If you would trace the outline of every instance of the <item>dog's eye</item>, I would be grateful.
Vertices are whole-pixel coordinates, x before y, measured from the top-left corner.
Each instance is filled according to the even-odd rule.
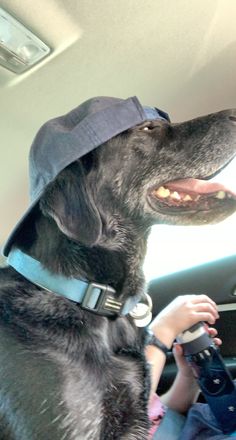
[[[151,121],[147,121],[141,125],[141,123],[138,127],[138,130],[141,131],[151,131],[158,128],[162,128],[163,126],[163,122],[161,122],[158,120],[155,120]]]
[[[138,129],[141,131],[148,131],[152,130],[153,126],[149,123],[144,126],[142,126]]]
[[[158,124],[157,123],[153,121],[148,121],[150,122],[146,122],[145,125],[140,126],[139,129],[141,131],[150,131],[157,127],[158,126],[160,125]]]

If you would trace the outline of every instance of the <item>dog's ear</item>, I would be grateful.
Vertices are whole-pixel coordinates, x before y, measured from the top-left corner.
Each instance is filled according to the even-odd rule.
[[[40,201],[40,207],[44,215],[52,217],[61,231],[70,238],[88,246],[94,245],[100,239],[102,228],[102,224],[98,209],[96,207],[90,190],[86,181],[86,174],[81,163],[78,161],[62,171],[55,181],[50,184],[46,190]]]

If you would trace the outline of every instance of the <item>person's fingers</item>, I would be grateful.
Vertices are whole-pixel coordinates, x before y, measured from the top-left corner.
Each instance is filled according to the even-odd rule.
[[[217,307],[216,303],[209,297],[207,295],[203,294],[199,295],[192,295],[193,299],[192,297],[192,302],[195,303],[209,302],[210,303],[214,306]]]
[[[194,309],[197,312],[209,312],[211,314],[217,319],[219,318],[219,315],[217,309],[210,303],[198,303],[193,305]]]
[[[220,346],[218,345],[222,345],[222,340],[219,338],[213,338],[213,340],[215,344],[215,345]]]
[[[219,318],[219,316],[216,303],[210,298],[206,295],[190,295],[188,298],[187,304],[186,305],[188,309],[193,311],[193,315],[196,314],[194,318],[196,318],[196,322],[201,319],[206,321],[210,324],[214,324],[215,320]]]
[[[201,321],[205,321],[212,325],[214,324],[216,320],[215,316],[211,313],[207,312],[196,312],[193,314],[194,320],[194,324]]]
[[[183,349],[180,344],[176,343],[174,343],[172,350],[176,363],[179,366],[186,364],[186,360],[184,358],[183,353]]]
[[[180,344],[176,342],[173,344],[173,351],[178,355],[183,355],[183,349],[181,345],[182,344]]]
[[[217,329],[213,327],[209,327],[206,323],[204,326],[206,331],[211,335],[209,336],[215,337],[218,333]]]
[[[217,314],[218,316],[218,311],[216,306],[214,304],[207,302],[201,302],[197,303],[194,303],[193,307],[197,308],[195,309],[201,309],[199,310],[206,309],[211,310],[212,312]]]
[[[217,346],[222,345],[222,341],[219,337],[215,337],[218,335],[218,332],[216,328],[212,327],[210,327],[206,324],[204,324],[205,329],[213,339],[213,341]]]

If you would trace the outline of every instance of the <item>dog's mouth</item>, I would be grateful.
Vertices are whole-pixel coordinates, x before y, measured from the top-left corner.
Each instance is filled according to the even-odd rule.
[[[168,182],[156,188],[152,188],[150,192],[150,202],[153,208],[160,210],[169,214],[174,214],[181,211],[182,213],[189,212],[208,211],[236,201],[236,192],[232,191],[221,184],[193,178],[187,178]]]

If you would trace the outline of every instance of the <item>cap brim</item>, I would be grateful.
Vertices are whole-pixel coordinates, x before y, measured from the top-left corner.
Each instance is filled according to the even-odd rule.
[[[17,223],[6,241],[3,246],[2,251],[3,256],[7,257],[14,242],[16,238],[24,224],[29,215],[38,202],[41,197],[41,193],[36,200],[32,203],[31,204],[25,212],[23,216],[21,218]]]

